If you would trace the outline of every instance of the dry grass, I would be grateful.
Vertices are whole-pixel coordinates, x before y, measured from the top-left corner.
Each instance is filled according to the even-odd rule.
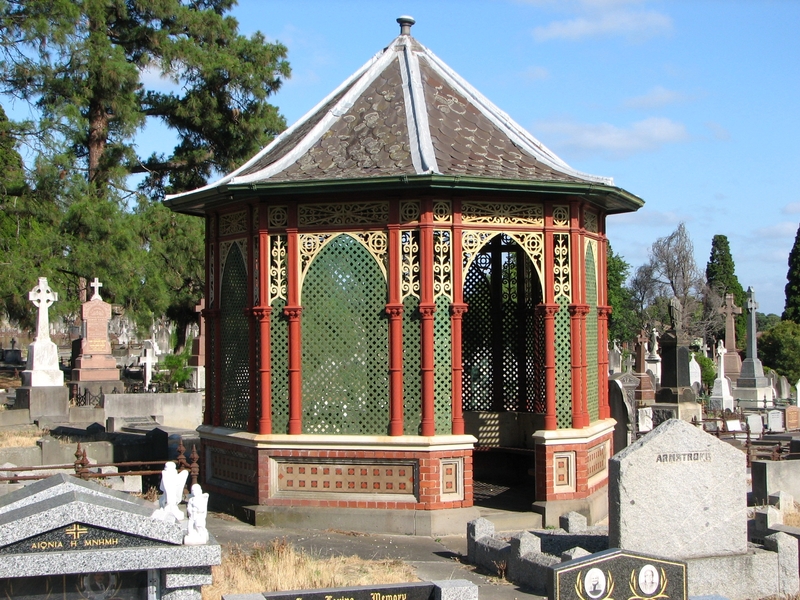
[[[7,372],[3,371],[5,372],[0,372],[0,388],[5,389],[9,389],[16,388],[21,386],[21,379],[19,375],[16,375],[12,372]]]
[[[0,430],[0,448],[25,447],[34,447],[39,439],[48,434],[47,430],[40,430],[34,425],[30,426],[10,429]]]
[[[795,502],[794,511],[789,513],[785,513],[783,520],[785,525],[795,527],[800,527],[800,511],[798,511],[798,506]]]
[[[295,549],[284,540],[273,540],[269,546],[257,546],[250,551],[237,546],[223,548],[222,564],[212,568],[214,584],[203,588],[202,596],[203,600],[219,600],[223,594],[237,594],[378,584],[418,581],[412,568],[399,560],[365,560],[354,556],[348,557],[341,556],[325,558],[313,556],[304,551]]]

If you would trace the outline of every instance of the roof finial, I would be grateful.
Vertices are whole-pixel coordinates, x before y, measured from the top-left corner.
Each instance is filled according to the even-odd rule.
[[[397,18],[397,22],[399,23],[401,28],[400,35],[410,35],[411,26],[415,25],[415,19],[410,16],[404,15]]]

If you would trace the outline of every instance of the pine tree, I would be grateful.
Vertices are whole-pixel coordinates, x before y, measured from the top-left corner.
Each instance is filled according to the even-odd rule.
[[[710,257],[706,267],[706,280],[709,290],[719,296],[724,301],[725,294],[733,294],[735,304],[741,308],[745,306],[746,294],[735,273],[735,265],[730,250],[728,238],[724,235],[715,235],[712,240]],[[746,332],[746,315],[744,311],[735,319],[737,346],[744,348]],[[716,333],[718,337],[724,332],[724,328]]]
[[[789,255],[788,262],[789,268],[787,274],[787,278],[788,282],[785,287],[785,307],[782,315],[782,319],[800,323],[800,227],[798,229],[794,243]]]
[[[234,0],[163,0],[146,2],[126,0],[6,0],[0,3],[0,92],[29,103],[34,119],[12,125],[17,137],[37,151],[27,182],[58,223],[57,247],[46,247],[49,258],[58,262],[39,274],[51,277],[60,294],[59,310],[72,310],[86,288],[86,281],[98,276],[104,283],[103,298],[147,319],[151,314],[186,313],[202,296],[204,253],[199,239],[180,248],[190,254],[177,257],[159,241],[165,232],[163,220],[142,218],[163,195],[201,186],[215,173],[232,171],[285,128],[285,120],[267,100],[290,74],[285,45],[267,42],[260,32],[249,37],[238,34],[238,22],[228,15]],[[147,157],[136,154],[136,136],[148,123],[160,123],[177,136],[175,147]],[[201,224],[187,225],[191,217],[179,215],[167,225],[201,238]],[[173,276],[176,263],[200,267],[184,269],[190,283]],[[145,174],[138,193],[130,189],[131,174]]]

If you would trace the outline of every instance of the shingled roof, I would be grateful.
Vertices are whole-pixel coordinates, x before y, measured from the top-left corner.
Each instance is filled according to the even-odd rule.
[[[292,182],[350,181],[390,177],[445,176],[502,180],[508,182],[560,182],[613,188],[613,179],[586,174],[573,169],[515,122],[410,35],[411,17],[400,17],[401,34],[297,122],[241,167],[205,188],[169,197],[167,203],[180,210],[181,196],[243,187],[265,189],[274,184],[283,189]],[[637,209],[642,201],[624,191],[625,201],[609,207],[613,212]]]

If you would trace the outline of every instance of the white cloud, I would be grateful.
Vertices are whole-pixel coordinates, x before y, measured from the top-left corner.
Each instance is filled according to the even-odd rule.
[[[173,92],[179,90],[179,86],[171,79],[163,76],[161,69],[155,64],[149,64],[146,68],[141,71],[140,80],[146,89],[162,92]]]
[[[588,14],[569,20],[551,22],[546,26],[534,28],[533,35],[535,40],[541,42],[556,39],[563,39],[573,41],[585,38],[593,37],[623,36],[630,39],[639,40],[669,33],[672,29],[672,20],[669,16],[653,11],[633,11],[622,9],[613,9],[609,12],[599,11],[592,11]]]
[[[774,240],[777,238],[793,238],[798,228],[798,223],[785,221],[769,226],[760,228],[755,230],[755,238],[758,240]]]
[[[551,76],[548,69],[540,66],[531,66],[521,73],[520,74],[521,79],[530,82],[547,79]]]
[[[784,214],[796,214],[800,213],[800,202],[793,202],[784,206],[780,211]]]
[[[656,86],[643,95],[630,98],[623,103],[626,108],[645,109],[659,108],[668,105],[682,102],[688,99],[687,95],[680,92],[667,89],[661,86]]]
[[[724,127],[720,124],[712,121],[705,123],[705,125],[710,131],[715,139],[719,141],[729,141],[731,138],[730,132]]]
[[[550,134],[552,140],[549,144],[555,147],[575,151],[583,154],[598,154],[613,158],[623,158],[636,153],[654,151],[666,144],[686,141],[690,137],[683,124],[661,117],[652,117],[634,123],[625,128],[606,123],[598,124],[584,124],[567,121],[557,122],[541,122],[536,125],[536,131]]]

